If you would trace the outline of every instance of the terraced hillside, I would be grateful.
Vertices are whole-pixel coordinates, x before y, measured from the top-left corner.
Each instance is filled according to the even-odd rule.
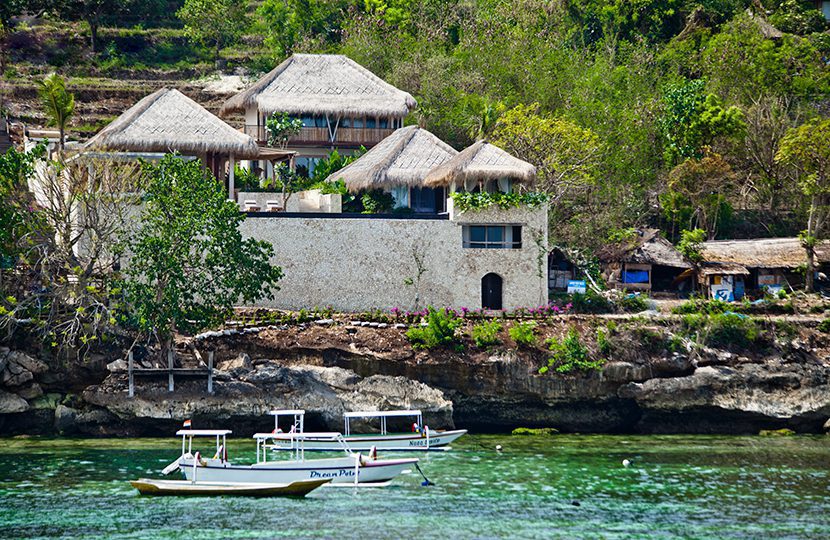
[[[224,50],[220,70],[203,50],[187,41],[181,29],[108,28],[100,30],[100,40],[105,49],[92,54],[82,28],[78,24],[33,20],[29,24],[21,25],[7,38],[2,76],[0,80],[0,104],[8,109],[10,117],[33,127],[44,127],[46,119],[37,95],[37,82],[54,70],[65,76],[69,87],[76,97],[76,112],[69,130],[70,139],[85,140],[141,98],[162,87],[175,87],[216,113],[226,98],[240,89],[249,76],[269,67],[268,61],[240,52],[257,50],[254,38],[243,40],[236,50]],[[243,120],[230,118],[232,124]],[[223,77],[222,73],[240,73]]]

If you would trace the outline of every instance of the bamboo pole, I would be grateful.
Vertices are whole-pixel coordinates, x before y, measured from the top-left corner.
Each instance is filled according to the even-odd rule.
[[[134,397],[134,373],[133,375],[134,363],[133,352],[129,350],[128,357],[128,397]]]
[[[208,393],[213,395],[213,373],[214,357],[215,351],[209,351],[208,356]]]
[[[168,386],[169,392],[173,392],[174,388],[173,361],[174,363],[173,355],[173,351],[169,349],[168,354],[168,367],[169,371],[168,376]]]

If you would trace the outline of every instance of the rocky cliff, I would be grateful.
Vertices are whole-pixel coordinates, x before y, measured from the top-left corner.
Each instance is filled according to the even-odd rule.
[[[762,429],[791,428],[798,432],[820,432],[830,415],[830,366],[825,333],[805,327],[794,333],[792,325],[770,320],[759,322],[766,337],[750,346],[715,348],[681,339],[678,320],[612,320],[575,315],[537,324],[538,347],[519,347],[503,329],[500,345],[480,349],[467,339],[462,350],[413,351],[401,329],[389,325],[311,324],[209,333],[179,342],[180,350],[215,351],[217,366],[213,394],[208,394],[205,378],[177,379],[174,392],[168,392],[167,379],[137,377],[135,397],[129,399],[124,362],[110,363],[110,371],[86,374],[91,384],[79,385],[79,378],[57,373],[45,363],[19,351],[0,350],[0,430],[4,433],[53,433],[166,435],[188,417],[201,427],[230,426],[240,435],[269,428],[268,410],[275,408],[305,408],[308,429],[341,429],[343,411],[363,409],[421,408],[433,428],[457,426],[479,431],[505,431],[518,426],[553,427],[567,432],[756,433]],[[560,336],[570,327],[578,328],[589,354],[605,359],[601,370],[538,373],[551,354],[541,344],[545,338]],[[601,345],[597,343],[597,327],[612,335]],[[74,389],[65,387],[65,380],[76,380]]]

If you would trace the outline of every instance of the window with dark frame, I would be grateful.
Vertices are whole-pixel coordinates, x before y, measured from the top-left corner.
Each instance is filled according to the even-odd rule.
[[[520,249],[522,246],[522,225],[465,225],[462,232],[463,238],[463,247],[477,249]]]

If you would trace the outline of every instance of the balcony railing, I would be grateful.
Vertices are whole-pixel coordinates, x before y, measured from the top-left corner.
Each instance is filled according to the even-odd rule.
[[[289,145],[306,146],[349,146],[356,147],[363,146],[370,147],[375,145],[393,132],[393,128],[345,128],[341,127],[337,129],[335,140],[331,140],[328,128],[303,127],[300,132],[289,140]],[[267,138],[264,126],[252,125],[245,125],[245,132],[262,144],[266,144]]]

